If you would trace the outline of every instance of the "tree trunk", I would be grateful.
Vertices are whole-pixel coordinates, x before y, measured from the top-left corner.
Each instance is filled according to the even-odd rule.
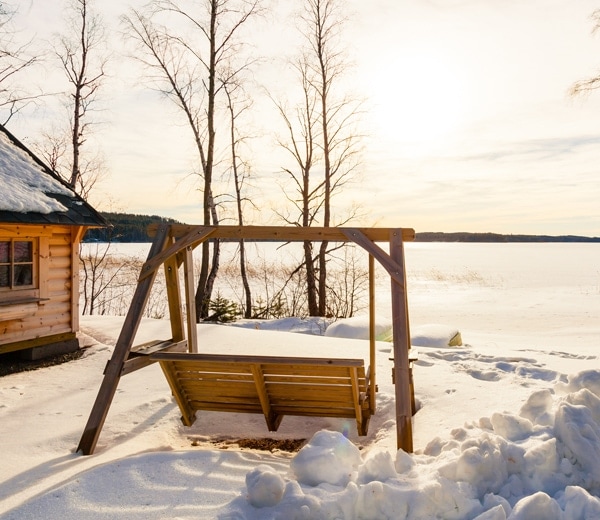
[[[327,260],[326,255],[328,244],[325,240],[320,246],[318,260],[319,273],[318,282],[318,316],[324,317],[327,313],[327,288],[326,284],[327,276]]]
[[[213,241],[212,265],[207,279],[204,297],[205,307],[203,317],[207,317],[209,314],[209,308],[215,281],[217,276],[220,264],[220,242],[218,239]],[[218,226],[219,222],[216,207],[211,196],[209,201],[213,225]]]
[[[202,318],[207,316],[207,308],[208,308],[205,295],[206,282],[208,277],[209,267],[210,245],[209,241],[204,241],[201,247],[201,267],[195,296],[196,316],[196,322],[199,323],[202,319]]]
[[[314,263],[312,255],[312,242],[306,240],[304,243],[305,267],[306,273],[307,289],[308,311],[310,316],[318,316],[318,310],[319,312],[317,297],[316,275],[315,274]]]
[[[203,204],[203,224],[207,226],[211,223],[212,177],[212,170],[213,166],[215,133],[214,125],[216,62],[216,36],[218,1],[210,0],[210,32],[209,37],[210,51],[208,73],[208,89],[207,93],[208,103],[207,113],[208,141],[206,158],[202,165],[204,177]],[[212,286],[216,272],[214,264],[209,274],[209,266],[210,246],[208,240],[203,244],[200,276],[195,296],[197,312],[197,323],[208,316],[208,306],[212,290]],[[218,258],[218,251],[212,256]],[[212,278],[212,282],[208,281]]]
[[[248,279],[246,266],[245,253],[245,244],[243,240],[240,240],[240,269],[244,291],[245,299],[244,318],[249,319],[252,315],[252,302],[251,291]]]

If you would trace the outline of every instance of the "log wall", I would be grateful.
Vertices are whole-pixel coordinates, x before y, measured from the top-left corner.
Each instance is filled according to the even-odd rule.
[[[40,339],[47,336],[52,336],[51,341],[58,336],[76,332],[78,327],[79,271],[78,267],[79,257],[79,241],[84,229],[76,226],[36,226],[28,226],[20,229],[18,236],[25,238],[38,237],[39,245],[38,274],[38,289],[35,294],[37,302],[19,302],[19,291],[0,295],[0,353],[28,348],[34,344],[39,345],[44,343]],[[9,229],[7,225],[2,225],[3,235]],[[9,319],[15,315],[17,319]]]

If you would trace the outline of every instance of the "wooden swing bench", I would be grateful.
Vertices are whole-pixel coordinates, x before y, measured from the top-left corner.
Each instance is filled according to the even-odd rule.
[[[77,450],[87,455],[93,452],[121,377],[159,361],[181,411],[184,424],[193,425],[198,411],[221,411],[264,414],[269,431],[276,431],[284,415],[348,418],[355,418],[359,435],[366,435],[370,418],[376,411],[375,312],[375,258],[386,269],[392,281],[393,344],[397,380],[395,386],[397,444],[406,451],[412,452],[411,404],[409,378],[409,359],[410,341],[403,242],[415,238],[414,230],[409,228],[334,228],[258,226],[191,226],[175,224],[161,224],[149,230],[154,239],[147,260],[142,267],[134,295],[111,358],[105,367],[104,376]],[[310,358],[199,353],[194,292],[193,249],[205,241],[212,240],[301,242],[312,241],[353,242],[369,253],[369,370],[362,359]],[[158,270],[164,267],[172,337],[169,341],[152,341],[135,347],[133,343]],[[389,241],[389,255],[374,242]],[[180,286],[180,271],[183,272],[184,288]]]
[[[358,433],[361,437],[367,434],[369,420],[374,410],[374,403],[370,397],[369,378],[362,359],[337,359],[239,355],[229,355],[160,352],[150,355],[150,359],[159,362],[182,413],[182,422],[189,427],[195,422],[197,411],[211,411],[264,414],[269,431],[276,431],[285,415],[302,416],[352,418],[356,420]]]

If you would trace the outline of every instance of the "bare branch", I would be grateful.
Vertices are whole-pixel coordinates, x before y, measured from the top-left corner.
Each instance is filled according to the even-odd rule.
[[[5,4],[0,4],[0,109],[7,111],[2,117],[4,125],[18,112],[41,97],[41,94],[34,94],[19,84],[19,78],[21,73],[35,65],[39,62],[39,56],[31,54],[32,41],[20,42],[17,33],[12,26],[12,22],[15,12],[10,10]]]

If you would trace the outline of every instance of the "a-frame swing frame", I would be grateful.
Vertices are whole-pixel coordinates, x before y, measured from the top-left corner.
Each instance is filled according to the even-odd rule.
[[[93,453],[113,399],[121,376],[156,362],[147,354],[159,351],[198,353],[198,341],[195,320],[194,285],[192,252],[195,247],[207,240],[214,239],[231,241],[262,242],[320,241],[337,242],[354,242],[369,253],[370,378],[375,382],[375,290],[374,260],[378,261],[390,275],[391,285],[397,439],[397,447],[409,452],[413,452],[412,425],[411,373],[409,361],[410,337],[404,247],[404,242],[414,240],[415,232],[410,228],[368,228],[253,226],[199,226],[159,224],[149,227],[149,233],[154,239],[146,261],[142,267],[135,292],[111,358],[107,364],[99,391],[77,449],[85,455]],[[156,276],[161,265],[165,272],[172,337],[169,341],[157,341],[133,347],[133,343]],[[183,265],[187,321],[183,317],[180,293],[179,269]],[[388,242],[390,252],[386,253],[376,242]],[[375,402],[375,383],[370,386],[371,402]]]

